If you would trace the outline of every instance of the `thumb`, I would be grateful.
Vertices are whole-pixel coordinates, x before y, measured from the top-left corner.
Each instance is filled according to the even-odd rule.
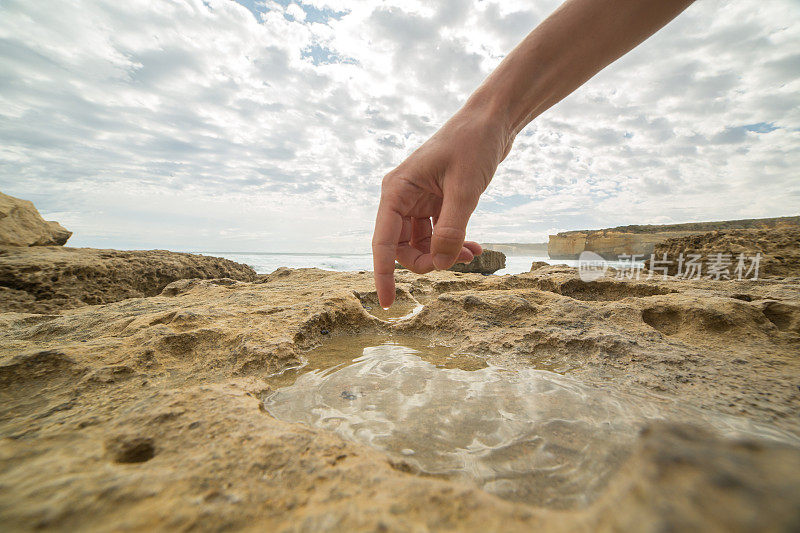
[[[441,210],[433,230],[431,241],[431,250],[434,266],[440,270],[448,269],[455,263],[462,249],[466,235],[466,229],[468,221],[477,203],[471,196],[450,190],[445,192]]]

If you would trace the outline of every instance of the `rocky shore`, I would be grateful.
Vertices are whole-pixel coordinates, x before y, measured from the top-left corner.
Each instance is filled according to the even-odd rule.
[[[82,306],[109,303],[125,299],[158,295],[170,282],[188,278],[228,278],[241,281],[253,281],[257,276],[253,268],[221,258],[161,250],[129,251],[63,247],[73,234],[56,222],[45,221],[31,202],[0,193],[0,313],[10,311],[37,313],[50,313]]]
[[[698,257],[697,262],[703,265],[704,272],[708,272],[708,267],[715,262],[724,261],[730,263],[731,268],[736,264],[740,256],[747,258],[751,264],[754,257],[758,256],[758,276],[774,278],[797,277],[800,273],[800,226],[765,229],[745,229],[716,231],[676,238],[671,238],[655,246],[653,254],[657,260],[664,257],[674,260],[666,267],[669,275],[678,275],[678,264],[676,260],[681,256],[688,258],[693,255]]]
[[[221,258],[160,250],[128,251],[52,246],[20,247],[0,246],[0,312],[9,311],[48,313],[84,306],[114,302],[128,298],[137,298],[157,295],[172,281],[189,278],[228,278],[241,281],[253,281],[258,275],[248,266]]]
[[[68,259],[69,249],[5,247],[0,270],[30,281],[32,299],[49,303],[0,311],[0,522],[5,530],[136,530],[413,531],[797,531],[800,520],[800,280],[789,275],[781,279],[730,281],[667,279],[629,280],[606,277],[585,283],[573,268],[539,265],[530,273],[503,277],[458,272],[396,273],[399,309],[416,311],[403,318],[387,316],[377,307],[371,273],[286,268],[258,277],[244,267],[161,252],[77,252],[84,274]],[[505,369],[545,369],[581,383],[600,394],[637,394],[667,414],[648,421],[616,457],[614,472],[587,503],[560,508],[545,505],[535,493],[522,502],[505,500],[467,480],[421,473],[412,463],[328,430],[277,419],[264,406],[290,370],[315,364],[324,347],[358,337],[381,339],[405,336],[474,356]],[[768,429],[771,433],[730,436],[708,422],[707,412]],[[569,453],[573,434],[561,431],[562,453]],[[64,298],[36,298],[49,284]],[[197,278],[195,271],[216,279],[178,279],[162,285],[170,276]]]
[[[308,350],[336,338],[367,334],[411,334],[479,354],[496,363],[552,368],[591,384],[651,392],[800,434],[800,361],[800,286],[797,282],[615,281],[581,282],[570,268],[546,267],[529,274],[499,277],[452,273],[398,274],[400,300],[424,302],[425,308],[409,320],[390,323],[367,312],[374,298],[370,273],[338,273],[315,270],[280,270],[257,282],[182,279],[167,286],[160,295],[45,314],[0,313],[0,382],[2,386],[0,484],[11,489],[0,492],[0,517],[9,529],[276,528],[290,530],[527,529],[538,526],[556,530],[666,530],[793,530],[797,526],[800,489],[800,450],[795,446],[757,439],[731,440],[682,419],[651,424],[600,497],[587,508],[558,511],[499,499],[463,482],[420,476],[375,450],[322,430],[276,420],[262,410],[261,401],[272,389],[267,376],[302,363]]]
[[[553,259],[578,259],[581,253],[585,251],[593,252],[606,259],[615,260],[624,255],[639,255],[645,258],[658,251],[663,251],[668,241],[675,243],[706,234],[726,234],[741,232],[745,235],[755,233],[769,234],[773,232],[800,231],[800,216],[786,217],[659,225],[632,225],[596,230],[569,231],[550,236],[548,244],[548,256]]]

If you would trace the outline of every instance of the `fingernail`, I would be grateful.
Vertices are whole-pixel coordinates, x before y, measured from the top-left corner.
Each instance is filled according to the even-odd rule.
[[[434,266],[438,269],[442,270],[446,269],[450,267],[452,262],[450,257],[444,254],[436,254],[433,259]]]

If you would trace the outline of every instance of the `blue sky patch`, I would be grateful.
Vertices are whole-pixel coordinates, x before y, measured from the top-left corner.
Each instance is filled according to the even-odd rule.
[[[335,64],[358,64],[355,59],[343,56],[329,49],[318,44],[312,44],[301,51],[301,56],[305,59],[310,59],[314,65]]]
[[[287,0],[278,0],[275,2],[285,8],[292,3],[299,5],[306,14],[305,22],[326,24],[331,20],[336,20],[341,19],[348,11],[336,11],[327,7],[320,9],[313,6]],[[260,23],[261,19],[260,14],[269,11],[263,0],[235,0],[240,4],[248,8]],[[291,16],[285,16],[289,20],[293,20]]]
[[[760,123],[756,123],[742,126],[744,130],[759,133],[768,133],[779,128],[773,125],[775,124],[773,123],[758,122]]]

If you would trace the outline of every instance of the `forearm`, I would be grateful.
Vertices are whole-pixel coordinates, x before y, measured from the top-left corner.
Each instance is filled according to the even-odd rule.
[[[646,39],[670,21],[691,4],[693,0],[567,0],[520,43],[500,64],[469,99],[464,108],[480,108],[499,118],[512,139],[526,124],[579,87],[598,72]]]

